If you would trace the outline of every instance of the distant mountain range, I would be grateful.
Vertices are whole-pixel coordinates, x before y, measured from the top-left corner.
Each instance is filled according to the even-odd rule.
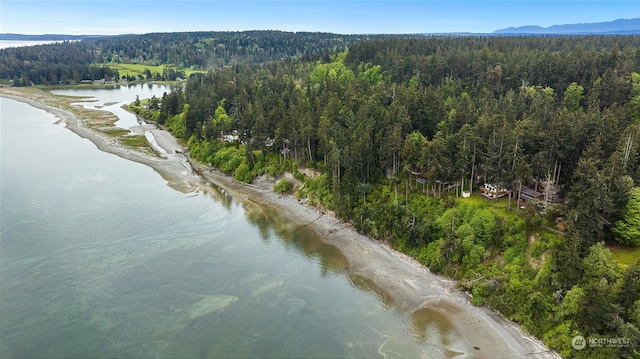
[[[80,40],[84,39],[89,38],[101,37],[101,35],[73,35],[53,34],[31,35],[8,33],[2,33],[0,36],[0,40],[9,41],[57,41],[76,40]]]
[[[572,24],[556,25],[548,27],[533,26],[511,27],[494,31],[494,34],[539,34],[570,35],[593,34],[640,34],[640,18],[632,19],[619,19],[609,22]]]

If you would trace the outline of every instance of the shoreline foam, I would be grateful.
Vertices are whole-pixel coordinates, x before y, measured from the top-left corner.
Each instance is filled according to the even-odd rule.
[[[182,192],[213,191],[209,183],[213,183],[229,192],[237,199],[253,202],[264,208],[277,210],[291,222],[312,228],[325,243],[336,246],[348,259],[349,267],[346,275],[353,278],[363,278],[374,283],[391,299],[396,310],[408,316],[424,315],[424,311],[448,318],[452,326],[466,343],[465,353],[460,357],[513,358],[559,358],[557,354],[545,347],[540,340],[524,332],[514,323],[509,321],[497,313],[485,307],[477,307],[470,304],[466,293],[455,290],[455,281],[435,274],[412,258],[396,251],[383,243],[372,240],[336,218],[300,203],[292,196],[281,196],[271,190],[235,182],[231,177],[214,172],[199,164],[188,161],[188,157],[175,151],[177,142],[169,132],[159,129],[154,131],[158,144],[170,154],[163,158],[155,158],[117,144],[114,140],[84,125],[82,119],[72,112],[46,104],[35,99],[23,97],[18,93],[8,93],[1,90],[0,96],[27,103],[53,114],[65,123],[68,129],[95,144],[98,149],[151,167],[167,181],[169,186]],[[191,166],[185,165],[185,159],[189,162]]]

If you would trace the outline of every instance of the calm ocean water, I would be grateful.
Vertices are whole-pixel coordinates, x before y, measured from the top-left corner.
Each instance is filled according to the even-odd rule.
[[[30,46],[48,44],[59,42],[60,41],[29,41],[9,40],[1,40],[0,43],[0,49],[15,47],[19,47]]]
[[[0,98],[1,157],[0,162],[0,357],[106,357],[137,358],[160,357],[206,357],[393,358],[444,357],[446,350],[456,350],[459,338],[436,320],[425,320],[417,324],[386,305],[369,284],[348,279],[346,260],[337,248],[322,243],[314,233],[304,230],[294,231],[291,224],[254,206],[238,202],[222,192],[209,195],[184,194],[174,190],[152,169],[97,150],[93,144],[55,123],[56,117],[17,101]]]

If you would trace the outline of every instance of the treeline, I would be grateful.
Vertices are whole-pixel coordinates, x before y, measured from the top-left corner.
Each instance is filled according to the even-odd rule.
[[[30,86],[36,84],[56,84],[73,82],[77,83],[83,80],[116,79],[120,77],[118,71],[105,66],[95,66],[96,52],[85,43],[78,41],[67,41],[61,43],[38,45],[34,46],[0,49],[0,81],[18,86]]]
[[[140,35],[126,35],[91,38],[82,40],[35,46],[0,49],[0,80],[13,82],[14,85],[23,86],[34,84],[54,84],[73,81],[118,78],[117,71],[110,72],[109,66],[95,66],[95,64],[124,63],[146,64],[155,66],[169,64],[182,68],[191,68],[203,70],[214,69],[240,64],[258,64],[286,59],[317,58],[330,52],[343,51],[354,43],[382,36],[370,36],[340,35],[324,33],[295,33],[276,31],[248,31],[244,32],[206,32],[156,33]],[[105,72],[104,76],[96,78],[96,70]]]
[[[243,32],[202,32],[162,33],[109,37],[94,40],[95,45],[100,49],[104,62],[118,61],[159,65],[164,64],[173,64],[182,68],[215,69],[240,64],[258,64],[290,58],[316,57],[329,52],[344,51],[350,44],[364,40],[379,37],[374,35],[342,35],[327,33],[268,31],[245,31]]]
[[[215,166],[245,182],[256,176],[309,166],[318,172],[314,178],[299,176],[305,185],[297,193],[351,221],[358,229],[416,257],[432,269],[460,279],[463,286],[472,292],[474,304],[487,304],[519,322],[563,355],[613,357],[638,356],[639,347],[572,349],[570,339],[576,335],[631,338],[640,344],[640,263],[625,270],[612,260],[610,252],[601,245],[605,241],[638,244],[640,161],[639,149],[640,99],[640,36],[598,36],[594,37],[463,37],[391,39],[354,44],[346,51],[318,61],[281,61],[259,66],[236,66],[193,77],[185,88],[165,95],[155,111],[139,108],[187,141],[192,157]],[[499,215],[481,205],[457,201],[453,194],[488,182],[513,190],[552,179],[567,202],[547,209],[548,219],[564,218],[566,230],[563,237],[542,231],[540,209],[529,205],[517,215]]]

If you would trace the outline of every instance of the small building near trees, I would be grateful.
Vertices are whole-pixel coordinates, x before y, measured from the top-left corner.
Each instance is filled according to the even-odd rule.
[[[507,189],[500,186],[496,184],[485,183],[480,189],[482,191],[482,195],[490,199],[496,199],[505,196],[509,192]]]

